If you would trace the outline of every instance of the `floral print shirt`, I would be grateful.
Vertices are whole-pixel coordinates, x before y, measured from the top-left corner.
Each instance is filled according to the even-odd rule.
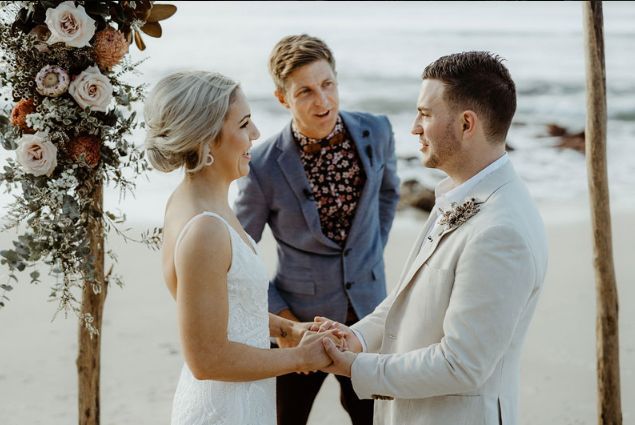
[[[293,135],[300,150],[300,158],[305,170],[319,214],[322,231],[325,236],[344,247],[365,182],[366,177],[354,143],[348,134],[340,116],[332,132],[326,138],[319,140],[310,138],[301,134],[293,124],[292,127]]]

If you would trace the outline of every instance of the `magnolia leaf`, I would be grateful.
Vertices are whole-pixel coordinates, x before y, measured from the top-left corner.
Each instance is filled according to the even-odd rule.
[[[0,284],[0,288],[6,291],[10,291],[14,288],[12,286],[4,284]]]
[[[146,46],[142,39],[141,35],[136,31],[134,31],[134,38],[136,46],[140,49],[138,50],[145,50]]]
[[[145,34],[146,34],[152,37],[159,38],[161,37],[162,33],[162,29],[160,24],[156,22],[149,22],[145,24],[140,28]]]
[[[154,4],[151,9],[150,13],[146,21],[149,22],[156,22],[167,19],[175,14],[178,8],[174,5],[168,4]]]

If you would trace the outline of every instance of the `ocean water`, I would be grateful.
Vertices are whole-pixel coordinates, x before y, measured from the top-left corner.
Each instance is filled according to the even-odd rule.
[[[445,54],[471,50],[488,50],[504,57],[518,88],[518,109],[507,141],[516,149],[509,155],[538,202],[565,206],[588,198],[585,157],[575,151],[554,149],[555,139],[546,136],[545,124],[555,123],[576,132],[585,129],[585,69],[582,7],[579,2],[294,2],[233,3],[213,2],[172,2],[178,5],[178,13],[163,23],[163,37],[157,40],[144,35],[148,48],[143,53],[131,47],[133,59],[149,58],[138,68],[143,74],[135,79],[152,85],[162,77],[179,69],[201,69],[219,71],[240,81],[250,102],[253,118],[264,138],[278,131],[291,117],[272,95],[274,88],[267,71],[267,58],[272,47],[280,38],[288,34],[307,33],[322,38],[333,50],[337,63],[341,108],[388,115],[393,125],[398,155],[417,156],[418,139],[410,134],[422,70],[428,63]],[[604,12],[608,101],[608,160],[611,201],[620,204],[635,204],[635,73],[635,2],[604,2]],[[120,200],[116,191],[107,190],[106,208],[125,211],[131,221],[152,225],[160,223],[168,194],[182,178],[182,173],[163,174],[152,171],[145,180],[140,178],[135,198]],[[402,179],[416,178],[432,187],[443,175],[435,170],[428,170],[417,164],[401,162],[398,169]],[[135,143],[143,144],[143,132],[134,135]],[[0,160],[12,153],[2,152]],[[9,199],[2,194],[0,203]]]

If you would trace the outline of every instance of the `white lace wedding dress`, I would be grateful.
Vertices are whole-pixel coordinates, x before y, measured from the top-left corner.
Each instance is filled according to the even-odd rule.
[[[171,425],[276,425],[275,389],[275,378],[246,382],[227,382],[208,380],[196,380],[185,363],[183,367],[173,402]],[[260,348],[269,348],[268,305],[267,291],[269,282],[265,266],[255,252],[255,242],[249,237],[251,247],[240,236],[223,218],[213,212],[205,212],[192,218],[184,227],[176,242],[175,253],[183,234],[193,221],[205,216],[217,218],[227,226],[230,236],[232,248],[231,266],[227,278],[229,313],[227,332],[228,340]]]

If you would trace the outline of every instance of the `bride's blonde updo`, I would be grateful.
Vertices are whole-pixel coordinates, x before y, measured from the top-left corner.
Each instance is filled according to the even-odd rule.
[[[197,172],[205,166],[210,143],[217,141],[236,91],[239,87],[238,83],[218,73],[199,71],[176,72],[160,80],[151,92],[145,103],[144,111],[146,130],[145,146],[150,163],[156,169],[163,172],[169,172],[184,166],[187,172]]]

